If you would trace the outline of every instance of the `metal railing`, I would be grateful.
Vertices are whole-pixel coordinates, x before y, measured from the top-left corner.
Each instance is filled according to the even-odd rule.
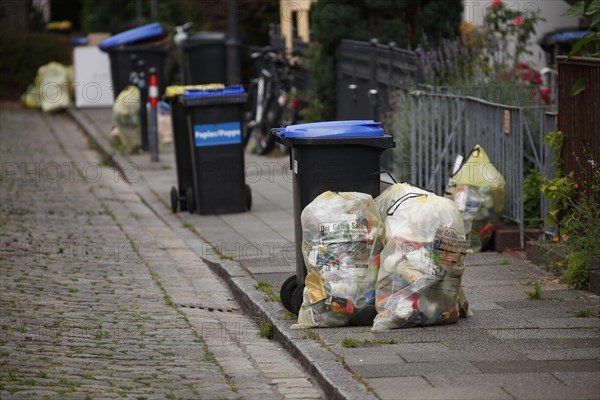
[[[542,138],[551,128],[552,118],[546,114],[552,108],[543,106],[512,106],[486,101],[472,97],[413,90],[410,94],[412,100],[411,119],[411,182],[436,193],[442,195],[451,175],[455,160],[458,155],[466,156],[475,145],[480,144],[488,154],[491,162],[506,180],[506,200],[504,217],[517,223],[520,228],[521,245],[524,246],[525,217],[524,212],[524,176],[528,168],[534,168],[540,171],[543,176],[551,177],[552,153]],[[544,219],[548,209],[548,204],[542,200],[540,219]],[[489,180],[498,179],[490,175]]]

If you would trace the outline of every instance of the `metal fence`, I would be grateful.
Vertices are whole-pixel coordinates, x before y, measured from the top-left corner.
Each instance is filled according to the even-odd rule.
[[[491,162],[506,180],[506,201],[504,217],[518,223],[521,233],[521,245],[524,246],[524,176],[528,167],[539,170],[543,175],[551,174],[552,154],[543,139],[554,119],[546,114],[552,108],[540,106],[527,107],[511,106],[485,101],[479,98],[421,91],[414,91],[410,93],[412,101],[411,116],[411,155],[410,172],[411,182],[441,195],[451,175],[457,155],[466,156],[475,145],[479,144],[487,151]],[[544,219],[549,205],[542,201],[540,219]],[[498,178],[494,176],[489,176],[490,181]]]
[[[285,42],[285,38],[281,34],[280,25],[272,23],[269,26],[269,46],[278,51],[285,51],[286,47]]]
[[[366,42],[343,39],[338,49],[337,58],[337,119],[372,119],[379,120],[381,116],[389,111],[389,97],[396,90],[404,85],[422,82],[421,72],[418,66],[417,58],[414,52],[396,47],[393,43],[386,45],[380,45],[376,39]]]

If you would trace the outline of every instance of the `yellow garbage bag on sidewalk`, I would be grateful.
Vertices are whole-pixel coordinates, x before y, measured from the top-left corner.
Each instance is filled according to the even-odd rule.
[[[350,325],[370,325],[374,316],[375,284],[379,267],[379,254],[383,246],[384,228],[372,197],[368,194],[351,192],[325,192],[313,200],[303,211],[301,217],[303,233],[302,250],[308,274],[306,278],[302,305],[299,312],[298,321],[292,328],[299,329],[314,327],[332,327]]]
[[[66,108],[70,106],[72,102],[72,93],[73,71],[72,66],[66,66],[60,63],[55,62],[51,62],[39,68],[33,84],[29,86],[21,98],[24,105],[30,108],[40,108],[45,112],[58,111]]]
[[[125,147],[128,153],[132,153],[138,150],[141,145],[140,103],[140,90],[135,86],[129,85],[119,94],[113,105],[113,122],[117,128],[117,134],[121,142]]]
[[[386,243],[381,255],[381,262],[376,285],[376,308],[377,312],[372,329],[374,331],[451,323],[457,322],[460,316],[468,314],[468,306],[462,290],[461,283],[465,260],[465,239],[462,218],[454,203],[450,200],[407,184],[396,184],[388,189],[376,199],[376,204],[384,210]],[[395,199],[391,205],[389,199]]]

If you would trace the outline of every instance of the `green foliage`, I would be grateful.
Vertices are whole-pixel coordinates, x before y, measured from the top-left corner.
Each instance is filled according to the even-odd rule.
[[[535,33],[535,25],[540,21],[544,21],[539,16],[539,12],[532,12],[528,13],[524,10],[514,9],[502,2],[489,8],[485,18],[485,25],[490,37],[496,39],[497,46],[492,46],[487,54],[488,58],[505,70],[509,69],[519,62],[522,55],[531,53],[527,48],[529,40]]]
[[[255,289],[256,289],[266,294],[265,301],[270,302],[270,301],[274,301],[279,302],[281,297],[277,294],[273,292],[271,283],[267,281],[261,281],[263,280],[259,281],[255,284]]]
[[[578,289],[586,289],[588,285],[589,279],[590,258],[585,252],[572,252],[567,257],[567,268],[563,273],[561,277],[562,281],[571,285]]]
[[[533,289],[532,291],[527,293],[528,298],[531,300],[537,300],[541,299],[541,286],[537,281],[534,285]]]
[[[555,163],[552,165],[555,166],[560,170],[564,161],[561,156],[561,151],[565,141],[565,134],[561,131],[552,131],[545,136],[544,140],[554,152]]]
[[[0,33],[0,98],[18,98],[34,80],[39,67],[53,61],[68,65],[72,64],[71,46],[67,38],[61,35],[40,33],[19,34],[5,33]]]
[[[341,346],[347,348],[356,348],[360,346],[361,345],[361,341],[357,339],[351,338],[343,338],[341,342]]]
[[[192,3],[188,5],[178,0],[162,0],[158,2],[157,18],[156,21],[150,19],[150,2],[146,1],[142,2],[144,8],[143,12],[144,18],[140,21],[136,21],[136,2],[132,1],[110,0],[104,0],[100,2],[95,0],[83,0],[82,9],[82,31],[86,34],[92,32],[104,32],[117,33],[146,23],[155,22],[160,22],[167,26],[179,25],[189,21],[194,23],[193,29],[199,31],[205,29],[203,17],[201,8]]]
[[[314,51],[308,57],[310,66],[313,96],[317,99],[316,105],[311,108],[309,113],[310,119],[332,119],[335,115],[336,100],[335,63],[336,50],[342,39],[367,40],[377,37],[381,43],[395,42],[400,47],[413,47],[424,41],[435,45],[443,38],[453,37],[457,34],[462,14],[462,2],[458,0],[365,0],[361,1],[343,0],[320,0],[312,4],[311,15],[312,40],[318,44]]]
[[[542,193],[550,202],[550,210],[546,220],[549,225],[557,224],[559,220],[569,209],[571,205],[571,201],[576,197],[576,185],[574,179],[574,173],[572,172],[563,176],[562,167],[564,161],[562,158],[561,152],[565,139],[565,135],[560,131],[554,131],[549,133],[544,137],[544,141],[548,144],[553,151],[555,160],[553,164],[557,169],[556,177],[549,180],[541,186]]]
[[[600,257],[600,241],[597,239],[600,238],[600,206],[596,203],[592,197],[584,197],[575,203],[571,205],[571,213],[569,217],[564,220],[563,228],[568,232],[569,238],[566,244],[570,250],[576,252],[580,251],[585,253],[590,256]]]
[[[321,339],[318,333],[311,329],[305,329],[304,332],[307,336],[306,337],[314,341],[320,341]]]
[[[546,220],[549,225],[552,225],[558,223],[560,218],[568,211],[576,194],[574,178],[574,173],[570,172],[568,175],[551,179],[546,183],[542,185],[542,192],[546,198],[550,200],[550,210]]]
[[[596,57],[600,56],[600,32],[596,29],[600,28],[600,0],[581,0],[572,5],[563,15],[570,16],[585,17],[589,22],[589,30],[587,35],[575,43],[568,57],[579,55],[582,55]]]
[[[541,173],[537,170],[532,170],[524,177],[524,209],[525,221],[529,227],[541,227],[540,221],[541,209],[540,199],[541,187],[543,180]]]
[[[574,317],[579,318],[586,318],[595,317],[600,318],[600,312],[595,312],[591,310],[587,309],[585,310],[580,310],[574,313]]]
[[[272,339],[273,337],[273,325],[271,321],[265,320],[263,320],[259,322],[259,330],[258,335],[263,338]]]

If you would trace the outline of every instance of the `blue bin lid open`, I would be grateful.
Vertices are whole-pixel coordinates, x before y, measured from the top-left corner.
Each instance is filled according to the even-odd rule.
[[[242,97],[245,93],[243,86],[239,85],[217,89],[210,89],[202,90],[194,89],[184,90],[183,98],[187,100],[194,99],[219,98],[228,97]]]
[[[103,50],[144,40],[152,39],[164,35],[166,32],[160,24],[156,22],[134,28],[114,35],[101,42],[98,46]]]
[[[333,121],[292,125],[282,128],[274,129],[274,133],[281,138],[300,138],[304,139],[335,138],[352,138],[375,137],[384,136],[384,130],[379,126],[381,122],[376,122],[372,120],[350,120],[346,121]]]

